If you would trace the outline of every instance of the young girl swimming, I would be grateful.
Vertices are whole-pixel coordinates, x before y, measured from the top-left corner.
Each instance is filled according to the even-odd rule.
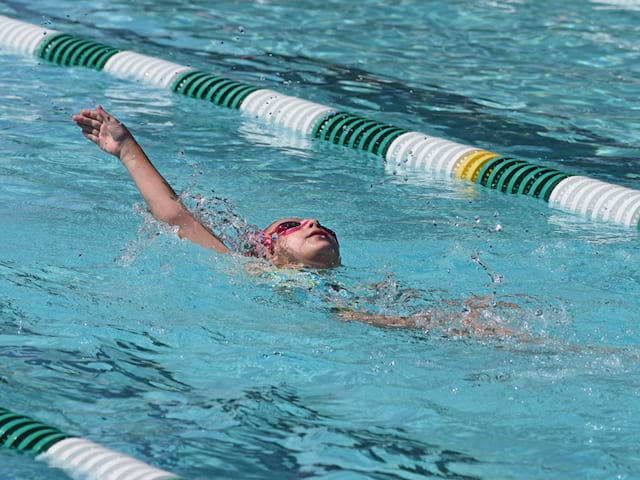
[[[85,109],[72,117],[82,131],[83,135],[104,151],[117,157],[127,169],[147,204],[151,213],[159,220],[178,227],[178,236],[219,253],[227,253],[231,251],[218,236],[194,216],[180,201],[174,190],[154,166],[126,126],[98,105],[95,110]],[[266,259],[276,267],[328,269],[341,265],[340,249],[336,233],[311,218],[284,218],[275,221],[255,235],[250,248],[243,253]],[[445,330],[451,336],[511,336],[513,332],[500,326],[479,321],[487,311],[499,306],[512,308],[518,305],[490,301],[485,297],[474,297],[469,300],[458,302],[462,316],[428,309],[406,316],[383,315],[364,312],[352,307],[337,304],[332,308],[343,321],[358,321],[381,327],[392,328],[413,328],[427,331],[435,327]]]
[[[95,110],[85,109],[72,117],[82,131],[83,135],[104,151],[119,158],[128,171],[146,202],[152,214],[159,220],[178,227],[178,235],[195,243],[219,253],[230,253],[229,249],[218,236],[194,217],[179,200],[174,190],[154,166],[126,126],[98,105]],[[278,267],[305,267],[319,269],[327,269],[340,265],[340,253],[339,244],[335,232],[323,226],[316,219],[284,218],[272,223],[257,235],[254,241],[255,245],[247,253],[265,258]]]

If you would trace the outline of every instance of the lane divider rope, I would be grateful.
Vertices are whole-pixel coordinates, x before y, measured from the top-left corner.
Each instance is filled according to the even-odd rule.
[[[409,166],[436,174],[472,182],[503,193],[525,195],[543,200],[553,208],[575,213],[587,218],[640,229],[640,191],[584,177],[561,172],[555,169],[504,156],[473,146],[460,144],[419,132],[411,131],[294,97],[131,51],[122,50],[64,33],[0,16],[0,46],[23,53],[29,53],[55,64],[67,66],[83,66],[156,85],[190,97],[206,100],[217,105],[240,110],[265,121],[298,131],[305,135],[382,157],[390,165],[399,169]]]
[[[29,417],[14,413],[0,406],[0,446],[36,456],[36,458],[64,471],[72,478],[89,478],[93,480],[180,480],[176,475],[150,466],[129,456],[109,450],[88,440],[68,435],[53,427],[48,426]]]

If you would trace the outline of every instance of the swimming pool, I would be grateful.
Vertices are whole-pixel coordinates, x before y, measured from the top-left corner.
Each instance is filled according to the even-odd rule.
[[[246,115],[85,69],[59,68],[22,55],[0,54],[2,215],[0,391],[3,405],[189,478],[637,478],[640,471],[636,452],[639,377],[637,371],[638,233],[621,227],[589,222],[527,197],[511,196],[384,164],[378,158],[291,134]],[[350,111],[394,124],[637,189],[638,5],[630,2],[527,2],[348,4],[226,2],[209,8],[206,2],[112,2],[108,8],[67,2],[7,2],[0,14],[124,47]],[[218,257],[178,240],[144,212],[137,193],[121,166],[80,137],[68,116],[95,103],[102,103],[130,126],[167,178],[194,204],[200,194],[212,219],[262,225],[281,215],[316,216],[340,233],[344,264],[330,278],[354,290],[377,312],[401,314],[420,308],[453,309],[445,301],[479,295],[518,303],[520,308],[490,310],[492,320],[538,339],[531,343],[514,338],[454,338],[444,328],[429,332],[384,330],[338,320],[322,296],[301,282],[288,289],[244,274],[244,259]],[[2,451],[1,478],[67,478],[64,474],[10,451]]]

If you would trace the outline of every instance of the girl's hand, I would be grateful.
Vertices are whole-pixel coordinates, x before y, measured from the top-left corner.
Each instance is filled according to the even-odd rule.
[[[104,110],[101,106],[97,106],[95,110],[82,110],[79,114],[71,116],[81,129],[84,136],[93,142],[104,151],[120,158],[123,148],[128,142],[136,142],[128,129],[121,122]]]

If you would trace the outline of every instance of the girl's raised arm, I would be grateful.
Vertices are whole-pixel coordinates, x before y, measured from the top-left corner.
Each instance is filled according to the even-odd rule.
[[[104,151],[118,157],[127,169],[147,204],[152,214],[158,219],[169,224],[179,226],[178,235],[219,253],[226,253],[230,251],[217,236],[197,220],[193,216],[179,200],[175,192],[154,166],[128,129],[119,121],[99,106],[94,110],[83,110],[72,118],[82,130],[82,134],[97,145]]]

